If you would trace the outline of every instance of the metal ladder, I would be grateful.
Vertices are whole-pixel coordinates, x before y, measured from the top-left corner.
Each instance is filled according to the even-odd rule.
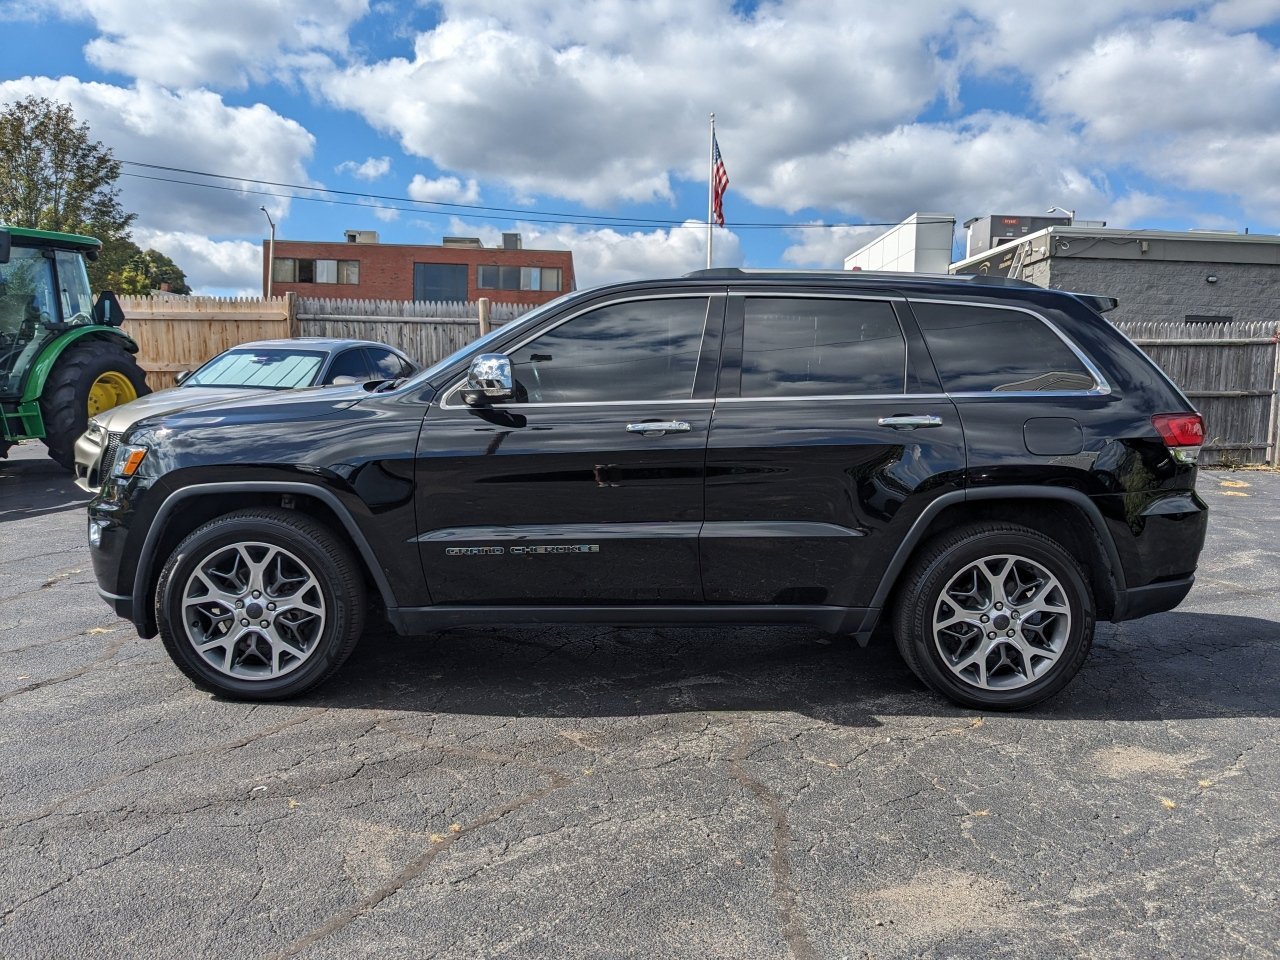
[[[1026,241],[1020,241],[1013,257],[1007,276],[1012,279],[1021,279],[1021,272],[1028,255],[1030,244]]]

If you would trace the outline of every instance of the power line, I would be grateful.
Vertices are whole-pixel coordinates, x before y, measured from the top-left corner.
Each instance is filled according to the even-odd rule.
[[[532,211],[526,208],[511,208],[474,204],[418,200],[412,198],[289,183],[200,171],[155,164],[124,160],[124,165],[190,176],[204,177],[279,189],[266,190],[126,172],[121,175],[138,179],[259,196],[283,197],[303,201],[377,209],[388,209],[406,213],[461,212],[474,219],[509,221],[513,219],[533,223],[622,228],[659,227],[696,229],[705,228],[705,223],[671,219],[633,218],[551,211]],[[757,222],[733,223],[729,226],[736,230],[825,229],[898,226],[898,221],[846,223]],[[310,195],[316,193],[359,198],[373,203]],[[951,217],[919,222],[954,222]],[[423,207],[444,208],[434,211]],[[414,206],[399,206],[395,204],[410,204]]]

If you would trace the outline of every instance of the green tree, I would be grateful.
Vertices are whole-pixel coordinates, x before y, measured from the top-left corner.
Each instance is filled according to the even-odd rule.
[[[119,294],[140,296],[148,294],[153,290],[164,289],[177,294],[188,294],[192,291],[185,281],[185,273],[166,255],[153,249],[143,252],[131,241],[125,241],[135,252],[119,267],[106,275],[105,286]]]
[[[29,96],[0,108],[0,221],[16,226],[94,235],[106,242],[127,238],[128,229],[136,217],[122,208],[116,183],[122,168],[105,145],[91,139],[88,125],[77,120],[71,106],[41,97]]]

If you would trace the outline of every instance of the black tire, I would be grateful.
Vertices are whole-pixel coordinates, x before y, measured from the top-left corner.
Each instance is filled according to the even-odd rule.
[[[157,584],[155,608],[160,635],[167,652],[182,672],[201,688],[227,698],[251,701],[280,700],[298,696],[324,682],[343,664],[357,644],[363,631],[367,599],[361,568],[346,545],[321,523],[292,511],[261,508],[228,513],[205,524],[186,537],[166,561]],[[259,549],[263,544],[275,549],[290,567],[280,577],[302,571],[314,578],[315,587],[300,589],[296,594],[272,593],[264,582],[261,601],[251,600],[251,583],[245,578],[247,586],[227,589],[228,596],[238,594],[249,605],[237,611],[215,599],[204,606],[215,611],[220,624],[227,619],[222,609],[231,614],[229,626],[210,628],[211,619],[194,606],[191,622],[183,616],[185,593],[192,589],[197,568],[208,578],[211,568],[234,566],[234,554],[246,550],[248,557],[269,560],[270,554]],[[260,654],[277,648],[273,640],[283,628],[285,613],[270,621],[270,630],[258,630],[248,616],[274,597],[285,607],[285,601],[306,594],[311,590],[317,590],[322,600],[321,622],[307,640],[297,644],[306,656],[289,658],[289,669],[274,676],[248,676],[249,672],[275,669]],[[239,618],[243,635],[233,644],[217,642],[217,633],[230,636]],[[205,655],[196,650],[198,640],[217,644]],[[225,670],[214,665],[221,652]],[[278,616],[264,611],[259,617]]]
[[[1091,649],[1095,623],[1094,601],[1087,580],[1075,558],[1057,542],[1033,529],[1013,524],[979,523],[960,527],[940,535],[923,548],[901,582],[893,617],[896,645],[909,667],[926,685],[960,705],[983,710],[1017,710],[1032,706],[1060,692],[1077,673]],[[1002,585],[980,580],[983,560]],[[1066,612],[1030,612],[1033,608],[1050,602]],[[935,615],[941,625],[954,616],[966,620],[935,632]],[[1030,600],[1037,588],[1052,601]],[[1000,558],[1019,558],[1002,571]],[[1036,569],[1051,576],[1034,581]],[[953,593],[942,595],[954,578]],[[990,654],[980,654],[984,644],[991,647]]]
[[[135,359],[117,339],[91,337],[72,344],[60,355],[46,381],[39,402],[45,429],[44,442],[52,459],[68,470],[74,469],[74,443],[87,428],[89,395],[91,386],[106,373],[122,374],[130,382],[138,398],[152,392],[145,382],[145,375]]]

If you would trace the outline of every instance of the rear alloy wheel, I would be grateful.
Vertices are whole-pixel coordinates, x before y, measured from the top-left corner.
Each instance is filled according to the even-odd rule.
[[[1036,703],[1060,691],[1078,671],[1091,646],[1094,623],[1093,600],[1078,563],[1064,548],[1039,532],[1015,525],[975,525],[947,533],[926,547],[904,584],[895,616],[895,633],[900,651],[913,671],[932,688],[964,706],[1016,710]]]
[[[306,516],[282,510],[250,510],[227,515],[204,525],[184,540],[166,564],[157,588],[157,617],[166,650],[187,676],[204,688],[232,698],[255,700],[281,699],[297,695],[319,684],[338,668],[354,648],[362,630],[365,593],[359,570],[349,551],[327,529]]]

